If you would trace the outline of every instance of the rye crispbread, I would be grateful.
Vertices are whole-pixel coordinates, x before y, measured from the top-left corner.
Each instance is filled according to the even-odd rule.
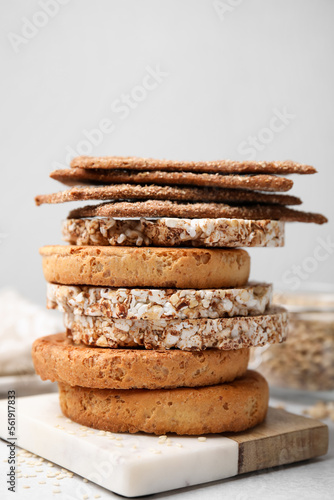
[[[229,174],[231,175],[185,172],[172,172],[156,171],[140,172],[133,170],[113,170],[73,169],[64,169],[51,172],[50,177],[66,185],[89,184],[144,184],[163,185],[167,186],[172,185],[226,188],[277,191],[284,191],[292,187],[292,181],[288,179],[266,174],[244,175]]]
[[[312,174],[317,172],[314,167],[287,160],[288,161],[262,161],[258,162],[250,161],[237,161],[231,160],[209,161],[201,161],[197,162],[191,161],[160,160],[148,158],[107,156],[103,157],[99,157],[79,156],[72,159],[71,164],[71,168],[98,169],[125,169],[138,170],[171,171],[209,172],[231,174],[252,173],[281,174]]]
[[[185,187],[146,185],[119,184],[118,185],[91,187],[73,187],[70,189],[50,194],[38,195],[34,198],[37,206],[45,203],[52,204],[84,200],[147,200],[151,199],[158,200],[189,201],[219,202],[227,200],[231,200],[235,203],[239,202],[237,193],[233,198],[233,192],[225,193],[225,189],[202,187]],[[275,187],[271,188],[257,185],[254,189],[272,190],[275,191],[280,189]],[[280,190],[288,190],[291,186]]]
[[[149,200],[141,202],[126,202],[104,203],[97,205],[91,205],[69,211],[69,219],[88,217],[124,217],[128,218],[139,217],[168,217],[191,218],[226,218],[254,220],[264,220],[268,219],[292,222],[304,222],[322,224],[328,221],[326,217],[321,214],[299,211],[280,205],[270,205],[260,204],[254,205],[236,206],[219,203],[181,203],[164,200]]]

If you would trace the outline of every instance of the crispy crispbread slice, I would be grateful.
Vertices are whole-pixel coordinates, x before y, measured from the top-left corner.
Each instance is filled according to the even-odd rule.
[[[312,213],[294,210],[281,205],[262,205],[234,206],[221,203],[181,203],[164,200],[146,200],[148,201],[128,202],[104,203],[97,205],[92,205],[72,210],[69,214],[68,218],[78,218],[99,216],[103,217],[170,217],[193,218],[235,218],[261,220],[268,219],[285,221],[290,222],[301,222],[322,224],[328,221],[326,217],[317,213]]]
[[[197,162],[191,161],[159,160],[150,158],[124,157],[111,156],[99,157],[80,156],[73,159],[71,162],[71,168],[100,169],[121,169],[162,171],[207,172],[231,174],[252,173],[281,174],[312,174],[317,172],[314,167],[290,161],[262,161],[258,162],[250,161],[235,161],[231,160],[209,161],[201,161]]]
[[[292,180],[270,175],[228,175],[204,173],[182,172],[149,171],[123,170],[114,170],[92,169],[73,168],[71,169],[62,169],[51,172],[50,177],[68,186],[79,185],[93,184],[97,185],[122,184],[150,184],[170,186],[171,185],[205,187],[211,187],[239,189],[255,189],[273,191],[284,191],[289,189],[292,184]]]
[[[47,203],[51,204],[82,200],[147,200],[152,199],[161,200],[184,201],[226,202],[226,201],[235,203],[246,202],[256,202],[263,201],[263,196],[259,193],[250,192],[247,196],[247,190],[228,190],[216,188],[200,187],[185,187],[148,185],[115,184],[117,185],[105,186],[74,187],[65,191],[49,194],[36,196],[35,201],[37,205]]]

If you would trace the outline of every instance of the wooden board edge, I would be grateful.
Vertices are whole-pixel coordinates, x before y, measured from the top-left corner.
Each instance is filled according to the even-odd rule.
[[[329,430],[327,425],[320,421],[314,419],[293,414],[281,409],[270,408],[267,419],[261,424],[254,428],[234,436],[230,434],[228,437],[238,442],[239,448],[238,474],[289,464],[325,455],[328,451],[329,441]]]

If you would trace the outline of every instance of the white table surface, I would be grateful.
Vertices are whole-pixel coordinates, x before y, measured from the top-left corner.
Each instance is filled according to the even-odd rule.
[[[330,432],[330,444],[329,453],[325,456],[309,461],[244,475],[212,483],[156,494],[148,497],[154,499],[171,498],[180,500],[199,499],[220,499],[247,500],[298,499],[327,500],[334,498],[334,423],[326,419]],[[8,471],[8,465],[7,461],[8,449],[5,442],[0,441],[0,497],[5,500],[15,498],[22,500],[41,498],[45,500],[53,499],[66,500],[85,500],[97,498],[108,499],[120,497],[74,474],[69,475],[58,466],[34,456],[29,456],[23,451],[17,448],[17,456],[19,463],[19,472],[16,482],[16,493],[8,492],[5,478]],[[307,405],[300,401],[288,402],[272,398],[270,404],[274,407],[282,403],[288,411],[301,414]]]

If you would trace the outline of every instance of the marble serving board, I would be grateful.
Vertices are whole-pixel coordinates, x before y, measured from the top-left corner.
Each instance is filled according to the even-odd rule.
[[[111,491],[127,497],[132,497],[156,493],[231,477],[244,473],[301,461],[326,454],[328,446],[328,427],[321,422],[289,413],[283,410],[270,408],[265,422],[253,429],[238,434],[210,435],[201,438],[171,435],[166,438],[142,434],[114,434],[83,427],[62,416],[58,401],[58,395],[54,393],[18,398],[16,404],[16,442],[18,446],[57,464]],[[0,403],[0,438],[9,440],[7,428],[7,401],[3,399]]]

